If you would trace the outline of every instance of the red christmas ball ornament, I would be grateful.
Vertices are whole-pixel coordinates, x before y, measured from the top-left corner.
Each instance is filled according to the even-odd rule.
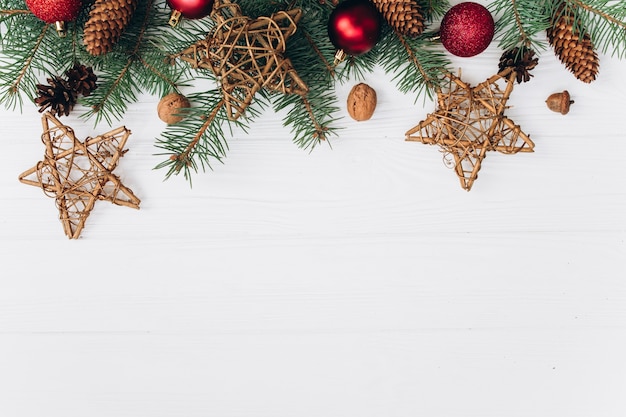
[[[188,19],[199,19],[208,16],[212,11],[214,3],[214,0],[167,0],[167,4],[173,11],[169,21],[170,26],[176,26],[182,16]]]
[[[381,34],[381,16],[373,3],[368,0],[346,0],[339,4],[332,12],[328,24],[328,34],[332,43],[338,50],[350,55],[358,56],[369,51],[375,46],[379,39]]]
[[[29,10],[37,17],[41,20],[50,24],[54,23],[56,25],[56,29],[60,36],[65,36],[65,22],[72,21],[78,17],[82,7],[82,0],[26,0],[26,4]]]
[[[440,39],[446,50],[456,56],[463,57],[472,57],[484,51],[489,45],[493,38],[495,27],[494,20],[491,14],[483,5],[472,2],[464,2],[456,5],[449,9],[443,18],[440,28]]]

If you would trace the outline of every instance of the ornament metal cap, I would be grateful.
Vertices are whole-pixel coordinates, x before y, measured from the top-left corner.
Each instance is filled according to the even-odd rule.
[[[346,56],[347,55],[343,49],[338,49],[340,50],[337,50],[335,55],[334,57],[334,61],[333,66],[335,66],[335,67],[345,60]]]
[[[54,24],[55,28],[57,32],[60,37],[65,37],[67,33],[66,24],[64,21],[55,21]]]
[[[182,13],[181,12],[177,10],[173,10],[170,16],[170,18],[168,22],[169,25],[173,27],[176,27],[178,24],[182,15]]]

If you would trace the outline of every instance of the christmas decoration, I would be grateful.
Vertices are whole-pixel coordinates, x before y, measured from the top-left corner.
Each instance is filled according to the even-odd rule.
[[[43,21],[50,24],[55,24],[56,30],[60,36],[65,36],[66,32],[65,22],[76,20],[82,8],[82,0],[26,0],[26,4],[29,10],[36,16]]]
[[[375,90],[365,83],[359,83],[352,88],[347,99],[347,109],[350,116],[357,121],[362,121],[369,120],[372,116],[375,110],[377,103],[377,95]]]
[[[84,26],[83,40],[87,51],[92,55],[101,55],[110,52],[119,39],[130,22],[132,16],[136,9],[138,0],[96,0],[89,13],[89,17]]]
[[[77,100],[77,93],[72,87],[68,81],[56,76],[47,79],[49,85],[41,84],[37,84],[38,96],[34,101],[40,107],[39,112],[43,112],[49,108],[52,113],[59,116],[64,115],[69,115]]]
[[[184,118],[181,114],[182,109],[189,108],[190,104],[189,100],[181,94],[177,93],[170,93],[162,98],[158,103],[157,110],[158,115],[161,120],[168,124],[174,124],[180,122]]]
[[[191,47],[200,51],[204,46],[197,42],[214,32],[219,23],[212,18],[194,19],[173,30],[167,25],[173,8],[189,13],[196,0],[180,0],[167,7],[166,0],[136,0],[136,8],[125,29],[110,31],[108,19],[99,19],[101,27],[89,36],[89,9],[96,8],[95,0],[82,2],[69,0],[31,0],[32,12],[24,8],[24,0],[0,0],[0,22],[2,33],[0,48],[0,103],[8,109],[22,109],[24,98],[37,100],[54,114],[63,115],[72,107],[72,91],[76,92],[82,119],[89,119],[95,124],[123,119],[128,108],[146,94],[162,97],[185,86],[191,106],[184,110],[185,120],[165,126],[155,145],[165,160],[156,167],[167,169],[166,177],[181,173],[190,179],[192,173],[211,168],[213,161],[222,162],[228,148],[229,126],[234,123],[249,132],[268,105],[278,114],[284,114],[283,124],[291,131],[294,144],[303,149],[311,150],[339,133],[336,83],[350,78],[359,79],[375,68],[382,69],[394,82],[399,92],[417,97],[439,91],[446,82],[452,57],[442,44],[433,42],[433,33],[416,34],[427,24],[439,23],[451,9],[447,0],[361,0],[361,4],[375,8],[378,16],[375,20],[380,27],[380,38],[368,52],[349,56],[344,65],[337,65],[337,47],[330,41],[331,15],[357,1],[300,0],[296,2],[266,0],[236,0],[242,15],[253,21],[259,16],[274,16],[292,8],[300,10],[297,28],[273,44],[285,47],[260,47],[263,53],[276,48],[281,66],[272,58],[267,62],[279,70],[262,78],[259,74],[268,71],[266,59],[254,51],[252,60],[233,55],[226,58],[236,78],[248,80],[239,83],[227,72],[215,73],[208,62],[191,71],[185,59],[171,59]],[[566,15],[571,20],[572,33],[582,40],[587,36],[594,47],[586,49],[607,57],[622,58],[626,56],[626,10],[622,3],[603,0],[490,0],[485,6],[497,20],[498,46],[504,51],[510,51],[514,59],[526,54],[524,68],[537,59],[532,55],[542,53],[546,32]],[[79,89],[67,75],[41,91],[37,86],[50,74],[63,74],[77,60],[94,71],[77,76],[86,90]],[[96,55],[87,51],[88,37],[106,36],[115,46]],[[35,12],[44,19],[60,18],[73,20],[66,28],[68,36],[59,37],[51,24],[35,16]],[[555,35],[553,44],[575,57],[578,50]],[[78,16],[52,16],[53,12],[69,9],[66,4],[74,5]],[[529,81],[531,74],[516,67],[516,82]],[[585,58],[592,67],[581,71],[581,76],[598,73],[593,59]],[[225,7],[223,19],[233,19],[233,28],[241,21]],[[284,84],[298,91],[294,94],[282,94],[281,79],[288,80]],[[220,38],[229,38],[223,34],[213,39],[213,52],[220,50]],[[224,78],[227,86],[238,85],[228,97],[222,87]],[[580,69],[582,59],[568,58]],[[245,32],[239,32],[241,44],[246,41]],[[510,65],[511,57],[503,57],[504,66]],[[110,0],[125,8],[123,0]],[[221,66],[222,55],[212,65]],[[287,72],[285,61],[293,68]],[[96,74],[99,88],[94,89]],[[245,104],[253,94],[256,99]]]
[[[471,2],[463,2],[452,7],[445,15],[441,23],[439,34],[441,42],[448,52],[460,57],[472,57],[484,51],[489,45],[493,39],[495,28],[495,24],[492,16],[488,10],[483,6],[477,3]]]
[[[522,132],[520,127],[504,115],[508,98],[513,90],[513,86],[517,76],[514,67],[508,67],[475,87],[471,87],[460,78],[450,73],[446,74],[449,84],[447,90],[440,89],[437,93],[438,109],[415,127],[409,130],[406,135],[406,141],[415,141],[431,145],[438,145],[445,154],[446,162],[455,170],[463,189],[470,191],[476,179],[487,152],[496,151],[507,154],[533,151],[534,145],[529,136]],[[453,160],[447,159],[450,155]]]
[[[212,11],[214,0],[167,0],[167,4],[173,10],[169,22],[170,25],[174,27],[179,23],[181,16],[190,19],[199,19],[208,16]]]
[[[58,116],[64,115],[68,116],[77,101],[78,95],[89,96],[96,87],[97,76],[93,73],[92,68],[76,63],[72,68],[66,71],[67,79],[63,79],[58,76],[53,76],[47,79],[49,85],[41,84],[37,84],[38,97],[34,101],[40,107],[39,112],[43,112],[49,108],[52,113]]]
[[[575,21],[573,7],[564,2],[557,10],[553,17],[550,27],[547,30],[547,36],[550,44],[553,48],[555,53],[568,70],[574,74],[576,78],[585,83],[590,83],[596,79],[599,69],[599,59],[590,36],[583,26]]]
[[[83,142],[79,141],[70,127],[64,125],[48,111],[42,118],[43,130],[42,140],[46,148],[44,159],[18,177],[23,184],[41,187],[46,195],[55,198],[65,233],[70,239],[79,238],[87,219],[97,200],[104,200],[119,205],[139,209],[140,200],[112,172],[117,166],[119,160],[125,153],[124,147],[131,132],[123,126],[94,138],[88,138]]]
[[[379,40],[381,33],[381,17],[375,6],[368,0],[347,0],[340,3],[334,10],[330,17],[328,24],[328,34],[331,41],[336,48],[346,54],[358,56],[371,50]]]
[[[202,40],[175,56],[189,63],[195,68],[210,69],[221,81],[221,87],[228,116],[232,120],[238,119],[250,104],[258,91],[263,87],[285,94],[307,95],[308,86],[302,81],[293,67],[290,60],[284,56],[287,40],[297,29],[297,24],[303,14],[300,9],[278,12],[269,17],[261,17],[253,19],[243,15],[239,6],[227,0],[223,0],[215,6],[215,10],[212,16],[217,24],[216,28],[206,39]]]
[[[97,87],[97,77],[94,73],[92,67],[88,67],[75,62],[73,67],[66,71],[67,79],[69,86],[79,94],[88,97]]]
[[[524,47],[517,47],[503,53],[499,62],[499,71],[503,71],[506,67],[513,67],[517,75],[516,79],[518,83],[528,82],[533,75],[529,72],[537,66],[538,62],[538,58],[535,57],[535,52],[531,49]]]
[[[389,24],[398,34],[405,36],[414,37],[420,35],[424,31],[425,21],[420,4],[415,0],[371,0]]]
[[[546,103],[549,109],[555,112],[562,113],[560,114],[565,115],[569,112],[571,104],[574,104],[574,101],[572,100],[568,91],[564,90],[563,92],[557,93],[552,94],[547,98]]]

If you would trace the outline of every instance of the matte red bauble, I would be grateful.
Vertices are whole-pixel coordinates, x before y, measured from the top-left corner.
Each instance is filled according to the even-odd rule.
[[[177,24],[181,16],[190,19],[199,19],[208,16],[211,12],[213,8],[214,0],[167,0],[167,3],[173,11],[169,22],[173,27]]]
[[[328,24],[328,32],[330,40],[337,49],[342,50],[347,54],[357,56],[365,53],[369,51],[375,46],[379,39],[381,34],[381,18],[380,14],[374,5],[368,0],[346,0],[339,4],[332,12]]]
[[[63,36],[65,33],[65,27],[64,22],[73,21],[78,17],[82,7],[82,0],[26,0],[26,4],[29,10],[37,17],[41,20],[49,24],[54,23],[59,34]]]
[[[449,9],[442,20],[440,28],[440,39],[444,47],[452,54],[461,57],[469,57],[474,56],[484,51],[489,45],[493,39],[495,26],[493,18],[489,11],[483,5],[473,2],[464,2],[456,5]]]

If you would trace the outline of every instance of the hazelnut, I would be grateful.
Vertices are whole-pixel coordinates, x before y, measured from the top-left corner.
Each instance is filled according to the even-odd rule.
[[[353,87],[348,96],[347,101],[347,108],[348,112],[353,119],[357,121],[364,121],[371,118],[375,110],[377,103],[377,98],[376,91],[368,85],[364,83],[359,83]]]

